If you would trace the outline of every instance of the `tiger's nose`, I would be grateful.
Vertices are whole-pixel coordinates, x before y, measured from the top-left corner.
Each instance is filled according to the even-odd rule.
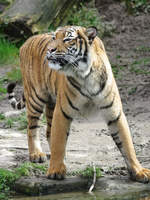
[[[56,48],[48,48],[48,50],[50,53],[54,53],[56,50]]]

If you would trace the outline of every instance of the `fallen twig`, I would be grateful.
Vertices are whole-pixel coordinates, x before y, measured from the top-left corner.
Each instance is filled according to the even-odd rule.
[[[94,164],[93,165],[93,172],[94,172],[93,176],[93,180],[92,184],[89,189],[88,193],[92,193],[93,188],[94,189],[96,181],[96,168]]]

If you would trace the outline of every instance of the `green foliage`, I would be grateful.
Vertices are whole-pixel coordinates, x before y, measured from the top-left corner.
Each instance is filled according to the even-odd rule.
[[[0,94],[6,94],[7,92],[6,87],[5,89],[5,85],[7,81],[6,77],[1,77],[0,80]]]
[[[17,127],[18,130],[23,130],[27,128],[27,121],[26,114],[27,113],[23,112],[18,116],[14,116],[5,118],[1,113],[0,117],[0,121],[5,121],[5,126],[8,128],[12,128],[13,126],[13,128]]]
[[[145,13],[150,12],[150,4],[149,0],[125,0],[126,5],[128,10],[130,13],[134,13],[139,14],[137,13],[142,11],[143,12],[147,12]]]
[[[135,51],[140,52],[150,52],[150,47],[142,46],[138,46],[140,47],[135,48]]]
[[[18,177],[19,179],[18,175],[11,171],[4,169],[0,168],[0,199],[5,200],[3,199],[8,199],[9,191],[10,193],[10,187],[13,187],[14,183],[15,182]]]
[[[0,38],[0,65],[5,64],[18,64],[18,60],[19,50],[15,45],[4,39]]]
[[[29,176],[35,173],[36,173],[36,171],[40,172],[45,174],[47,170],[47,166],[42,164],[42,165],[34,163],[28,162],[27,162],[23,164],[19,167],[15,169],[15,174],[17,174],[20,176],[18,177],[25,176]]]
[[[73,174],[71,175],[78,175],[84,178],[88,178],[89,179],[93,178],[94,174],[94,170],[93,167],[89,166],[83,170],[71,173]],[[101,169],[97,167],[96,168],[96,178],[100,178],[102,175]]]
[[[72,11],[71,12],[69,17],[68,15],[68,19],[67,24],[70,25],[76,25],[86,27],[94,26],[97,27],[98,31],[99,31],[100,35],[102,35],[103,29],[104,29],[102,25],[102,23],[100,19],[100,17],[97,12],[96,8],[89,8],[85,6],[82,4],[80,4],[80,8],[79,8],[76,6],[74,6]]]
[[[134,87],[132,88],[128,91],[129,96],[130,95],[131,95],[135,93],[136,93],[137,87]]]
[[[40,165],[40,164],[25,162],[27,163],[22,164],[21,166],[17,168],[12,171],[1,168],[0,169],[0,198],[1,200],[5,200],[9,198],[10,192],[10,190],[14,187],[15,181],[21,177],[22,176],[28,176],[33,175],[31,174],[36,172],[34,171],[38,171],[38,174],[41,170],[41,173],[45,173],[47,169],[47,166],[45,165]]]
[[[130,69],[130,71],[135,73],[138,74],[144,74],[145,75],[150,74],[150,70],[148,68],[150,67],[148,67],[150,64],[150,58],[144,58],[137,60],[132,63]]]
[[[124,68],[124,67],[120,65],[115,65],[113,64],[111,65],[113,73],[116,78],[118,78],[119,75],[120,77],[120,73],[119,72],[125,69]]]
[[[0,120],[4,120],[5,118],[5,117],[1,112],[0,114]]]
[[[21,113],[17,116],[11,116],[6,118],[3,114],[0,114],[0,122],[2,122],[3,121],[5,125],[6,128],[18,128],[16,129],[23,131],[21,130],[26,130],[27,128],[28,123],[27,120],[26,113],[25,111]],[[42,124],[46,124],[46,122],[47,124],[45,115],[44,113],[41,119]]]

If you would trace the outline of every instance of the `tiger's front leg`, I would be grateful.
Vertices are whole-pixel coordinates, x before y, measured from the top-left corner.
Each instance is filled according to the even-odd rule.
[[[60,179],[58,180],[64,179],[66,172],[66,167],[64,163],[65,150],[67,139],[68,133],[72,119],[66,112],[59,103],[56,103],[56,104],[53,116],[51,131],[50,146],[51,151],[50,166],[47,172],[47,177],[51,179]]]
[[[129,173],[132,179],[136,181],[145,183],[149,182],[150,178],[150,170],[148,169],[142,168],[142,167],[136,157],[136,155],[133,144],[131,135],[127,121],[123,111],[119,95],[117,89],[116,90],[116,94],[114,91],[113,99],[110,105],[111,106],[106,106],[103,108],[107,109],[107,123],[110,130],[111,135],[115,143],[119,149],[124,158],[125,162],[126,162]]]

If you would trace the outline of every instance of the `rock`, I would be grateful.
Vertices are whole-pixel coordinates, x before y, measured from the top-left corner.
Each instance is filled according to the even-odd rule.
[[[15,191],[23,193],[29,195],[37,195],[50,194],[54,194],[62,192],[80,191],[85,189],[88,185],[88,183],[87,179],[83,179],[78,177],[69,177],[65,179],[60,181],[47,179],[46,176],[44,177],[34,177],[30,178],[30,177],[25,178],[23,177],[16,181],[15,186]]]
[[[7,8],[0,17],[0,25],[5,34],[13,38],[25,39],[29,37],[34,34],[42,32],[47,31],[50,26],[51,25],[56,26],[60,25],[60,24],[67,15],[68,14],[71,7],[79,2],[79,0],[71,0],[73,1],[65,0],[46,0],[48,1],[42,0],[16,0],[9,6],[8,10]]]

